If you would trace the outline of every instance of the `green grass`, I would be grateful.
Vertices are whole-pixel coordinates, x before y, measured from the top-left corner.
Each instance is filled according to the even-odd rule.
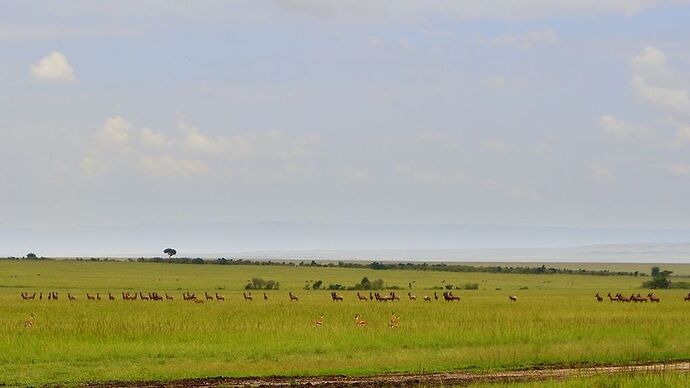
[[[561,380],[543,380],[513,383],[485,384],[478,384],[473,386],[479,387],[496,388],[500,387],[521,388],[529,388],[534,387],[545,388],[549,387],[558,388],[575,388],[586,387],[609,388],[682,388],[690,386],[690,374],[682,372],[662,372],[664,373],[628,374],[603,375],[591,377],[580,377]]]
[[[687,290],[656,291],[663,301],[659,304],[596,303],[592,294],[622,291],[648,293],[639,288],[643,278],[570,275],[519,275],[296,267],[189,265],[101,262],[36,262],[0,261],[0,383],[9,384],[73,383],[87,381],[172,379],[188,377],[268,375],[368,374],[391,372],[432,372],[454,370],[485,371],[554,365],[613,364],[690,359],[690,330],[686,330],[690,312],[690,303],[681,300]],[[327,283],[355,284],[364,276],[404,287],[414,281],[413,291],[419,297],[433,293],[423,289],[444,284],[479,283],[480,290],[454,292],[462,297],[461,303],[409,301],[401,290],[402,301],[393,303],[358,302],[353,292],[340,292],[346,299],[341,303],[332,302],[327,291],[303,291],[305,282],[320,280]],[[242,288],[251,277],[278,280],[282,289],[268,292],[270,299],[265,302],[256,291],[253,303],[242,300]],[[119,296],[122,291],[155,291],[175,294],[174,302],[121,301]],[[179,300],[183,291],[223,293],[227,302],[190,303]],[[22,301],[18,293],[53,290],[62,293],[60,301]],[[86,301],[85,292],[117,293],[118,301]],[[394,310],[401,318],[400,328],[392,330],[387,327],[388,318]],[[364,328],[355,328],[353,316],[358,312],[370,323]],[[32,312],[36,317],[36,327],[27,330],[22,323]],[[323,313],[326,325],[315,329],[310,322]],[[291,304],[286,292],[297,292],[301,301]],[[66,300],[67,291],[76,294],[80,300],[71,303]],[[518,295],[518,303],[509,303],[507,294]]]

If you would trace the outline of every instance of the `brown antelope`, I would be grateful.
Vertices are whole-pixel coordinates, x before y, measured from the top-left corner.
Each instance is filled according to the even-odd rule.
[[[268,297],[266,293],[264,291],[263,295],[263,299],[265,300],[268,300]]]
[[[395,301],[395,300],[399,301],[401,299],[394,293],[396,292],[392,292],[390,293],[391,297],[391,300]]]
[[[455,296],[449,291],[443,293],[444,300],[449,301],[458,301],[461,299],[457,296]]]
[[[169,296],[166,292],[165,295],[165,299],[168,300],[174,300],[173,296]]]
[[[215,299],[211,296],[206,292],[205,291],[205,296],[206,300],[213,300]]]
[[[603,297],[600,296],[598,292],[595,296],[595,297],[598,302],[602,302],[603,301]]]
[[[216,300],[221,301],[225,301],[225,300],[224,296],[217,293],[214,295],[216,296]]]
[[[389,320],[389,328],[397,328],[399,324],[399,317],[393,312],[390,319]]]
[[[371,291],[369,294],[369,298],[370,300],[374,300],[374,297]]]
[[[76,300],[76,296],[75,298],[71,293],[68,293],[68,299],[69,301],[73,301]]]
[[[359,327],[363,327],[367,325],[367,322],[361,318],[360,314],[356,314],[355,317],[355,325]]]
[[[648,301],[647,297],[640,296],[639,292],[637,296],[633,295],[631,296],[631,300],[635,302],[646,302]]]
[[[251,294],[252,293],[248,293],[248,294],[243,292],[244,301],[245,300],[253,300],[253,298]]]
[[[294,294],[290,292],[289,291],[289,296],[291,301],[297,301],[299,300],[297,296]]]
[[[361,295],[358,291],[357,296],[359,301],[368,301],[369,299],[365,296]]]
[[[142,292],[139,293],[139,298],[142,300],[150,300],[148,296],[144,296]]]
[[[101,300],[100,293],[98,293],[97,292],[96,297],[97,300]]]
[[[324,316],[322,313],[319,318],[313,321],[312,320],[312,324],[316,327],[322,326],[324,322]]]
[[[28,319],[24,321],[24,326],[26,327],[33,328],[33,327],[35,323],[33,312]]]
[[[115,298],[109,291],[108,296],[108,298],[110,301],[114,301],[115,299]]]
[[[39,294],[39,300],[42,300],[43,293],[41,291]]]
[[[436,292],[434,292],[434,299],[436,300],[440,299],[439,298]]]
[[[688,293],[688,295],[684,297],[684,301],[690,301],[690,293]]]
[[[509,295],[509,300],[512,301],[516,302],[517,300],[517,296],[513,295]]]
[[[425,294],[424,299],[424,300],[430,302],[432,300],[430,296],[426,296]]]
[[[342,296],[337,295],[337,293],[335,292],[331,292],[331,296],[333,301],[343,301],[343,300]]]
[[[615,301],[616,299],[613,297],[612,297],[610,292],[609,291],[608,295],[607,295],[611,302]]]
[[[94,300],[96,299],[95,296],[91,295],[88,293],[86,294],[87,300]]]
[[[651,302],[658,303],[660,302],[660,298],[655,295],[653,294],[655,293],[650,293],[647,295],[650,301]]]
[[[414,301],[418,300],[417,299],[416,295],[414,295],[409,292],[408,291],[408,296],[410,300]]]

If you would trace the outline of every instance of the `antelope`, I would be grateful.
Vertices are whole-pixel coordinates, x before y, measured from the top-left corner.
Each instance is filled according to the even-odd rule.
[[[598,292],[595,296],[595,297],[598,302],[602,302],[603,300],[603,299],[599,294]]]
[[[110,301],[114,301],[115,299],[115,298],[109,291],[108,296],[108,298]]]
[[[289,291],[289,296],[291,301],[298,301],[298,297],[290,292]]]
[[[221,301],[225,301],[225,300],[224,296],[217,293],[215,295],[217,300]]]
[[[390,319],[389,320],[389,328],[397,328],[399,324],[399,317],[393,312]]]
[[[332,292],[331,295],[333,301],[343,301],[343,300],[342,296],[338,296],[336,292]]]
[[[439,299],[437,294],[438,293],[434,292],[434,299],[437,300]]]
[[[244,299],[245,300],[253,300],[253,298],[251,294],[252,293],[243,293]]]
[[[461,299],[457,296],[452,295],[452,292],[448,291],[443,293],[444,299],[447,301],[458,301]]]
[[[424,299],[424,300],[430,302],[432,300],[430,296],[426,296],[425,294]]]
[[[322,313],[319,318],[313,321],[312,320],[312,324],[316,327],[322,326],[324,322],[324,316]]]
[[[647,295],[651,303],[652,302],[658,303],[660,302],[660,298],[653,294],[654,293],[650,293]]]
[[[616,299],[612,297],[610,292],[609,291],[608,295],[607,295],[611,302],[615,301]]]
[[[268,297],[266,293],[264,291],[263,295],[263,299],[265,300],[268,300]]]
[[[214,300],[212,296],[208,296],[210,295],[206,292],[205,293],[206,300]]]
[[[95,300],[95,296],[91,295],[88,292],[86,295],[88,300]]]
[[[165,299],[168,300],[173,300],[175,299],[171,296],[169,296],[166,292],[165,294]]]
[[[363,327],[367,325],[367,322],[361,318],[360,314],[356,314],[355,317],[355,325],[359,327]]]
[[[372,292],[370,292],[369,295],[369,299],[372,300],[374,299]]]
[[[96,297],[97,300],[101,300],[100,293],[98,293],[97,292]]]
[[[41,291],[39,294],[39,300],[42,300],[43,293]]]
[[[366,296],[362,296],[359,292],[357,294],[358,300],[363,301],[367,301],[369,300]]]
[[[635,302],[648,302],[647,297],[640,296],[639,292],[637,296],[633,295],[631,296],[631,300]]]
[[[399,302],[400,298],[394,293],[396,292],[392,292],[390,293],[391,297],[391,300],[396,301],[394,300],[398,300]]]
[[[408,296],[410,300],[414,300],[416,301],[417,299],[416,295],[414,295],[409,292],[408,291]]]
[[[28,300],[28,296],[23,292],[20,294],[23,300]]]
[[[690,301],[690,293],[688,293],[688,295],[684,297],[684,301]]]
[[[71,293],[68,293],[68,299],[69,301],[73,301],[76,300],[76,296],[75,298]]]
[[[33,312],[28,319],[24,321],[24,326],[27,327],[31,328],[33,327],[35,322]]]
[[[509,300],[512,301],[517,301],[517,296],[513,295],[509,295]]]
[[[140,292],[139,295],[140,299],[143,300],[149,300],[149,297],[142,295],[144,294]]]

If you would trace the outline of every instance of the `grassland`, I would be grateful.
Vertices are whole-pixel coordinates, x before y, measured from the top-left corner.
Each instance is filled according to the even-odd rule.
[[[570,275],[529,275],[296,267],[252,266],[184,265],[147,263],[30,261],[0,261],[0,384],[67,383],[110,380],[148,380],[214,376],[360,374],[395,372],[432,372],[454,370],[485,371],[558,365],[618,364],[690,359],[690,303],[681,300],[687,290],[658,291],[661,304],[596,303],[593,294],[622,291],[648,293],[639,288],[643,278]],[[413,282],[413,291],[420,297],[434,292],[425,289],[446,284],[479,283],[479,290],[455,292],[462,297],[459,303],[402,300],[394,303],[358,302],[353,292],[342,292],[345,302],[332,302],[327,291],[303,290],[305,284],[316,280],[351,285],[365,277],[404,287]],[[176,299],[171,302],[85,300],[85,292],[112,292],[152,291],[172,293]],[[280,281],[280,291],[268,291],[269,299],[256,298],[251,302],[242,300],[242,288],[252,276]],[[227,301],[198,304],[181,301],[182,291],[223,293]],[[60,291],[59,301],[21,301],[20,292]],[[386,322],[393,310],[402,318],[399,329],[389,329]],[[353,317],[358,312],[369,322],[366,328],[355,327]],[[36,318],[34,329],[25,328],[23,322],[32,312]],[[325,326],[316,328],[310,322],[324,313]],[[299,294],[299,302],[289,302],[288,290]],[[80,299],[70,303],[65,297],[67,291],[76,294]],[[509,303],[507,294],[518,295],[518,303]]]

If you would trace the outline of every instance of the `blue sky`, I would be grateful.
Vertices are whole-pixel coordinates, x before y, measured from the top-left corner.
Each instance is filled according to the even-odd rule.
[[[690,98],[690,7],[683,1],[568,1],[538,2],[462,1],[293,1],[97,2],[3,1],[0,26],[0,227],[132,224],[155,222],[314,222],[333,223],[558,225],[584,227],[690,228]]]

